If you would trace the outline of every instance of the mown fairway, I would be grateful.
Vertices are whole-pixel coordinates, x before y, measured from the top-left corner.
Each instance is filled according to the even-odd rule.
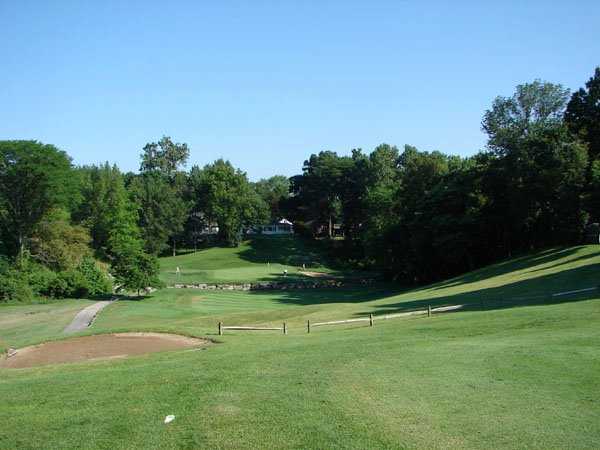
[[[297,270],[304,264],[310,271],[331,272],[324,266],[325,262],[322,254],[317,251],[314,244],[292,236],[281,236],[258,237],[242,242],[240,246],[235,248],[225,247],[213,247],[206,249],[201,249],[196,252],[188,251],[174,257],[161,258],[161,279],[169,285],[176,283],[203,282],[207,283],[264,281],[283,279],[283,270],[288,270],[289,279],[304,278]],[[181,271],[179,275],[175,272],[178,266]]]
[[[442,283],[403,293],[386,286],[348,290],[260,292],[218,292],[166,289],[140,301],[120,301],[104,310],[89,333],[119,330],[169,331],[216,338],[220,343],[203,350],[170,352],[113,361],[101,361],[41,368],[0,371],[0,448],[517,448],[600,448],[600,290],[551,298],[552,293],[597,286],[600,269],[600,250],[596,245],[549,251],[507,262]],[[20,346],[62,336],[60,331],[74,313],[75,301],[46,305],[0,306],[0,346]],[[364,325],[317,329],[306,335],[305,320],[349,318],[417,308],[426,305],[471,304],[467,311],[435,316],[376,322],[373,328]],[[231,324],[290,324],[290,334],[229,332],[221,338],[215,335],[218,320]],[[175,414],[176,420],[167,426],[161,423],[167,414]]]

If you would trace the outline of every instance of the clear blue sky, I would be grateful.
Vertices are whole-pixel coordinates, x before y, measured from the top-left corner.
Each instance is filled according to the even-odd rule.
[[[496,95],[510,95],[515,85],[538,78],[559,83],[572,89],[582,86],[600,63],[600,1],[584,1],[360,2],[281,2],[55,1],[0,0],[0,139],[36,139],[65,149],[77,164],[112,161],[125,170],[137,170],[142,145],[166,135],[191,146],[190,164],[205,164],[219,157],[227,158],[255,179],[276,174],[290,175],[299,172],[303,161],[312,153],[329,149],[345,155],[356,146],[368,151],[381,142],[464,155],[474,154],[486,143],[480,128],[481,116]]]

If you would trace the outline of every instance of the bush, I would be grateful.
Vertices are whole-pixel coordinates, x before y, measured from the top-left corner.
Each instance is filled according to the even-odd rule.
[[[55,283],[57,276],[57,274],[46,267],[36,263],[31,262],[22,265],[19,271],[27,281],[34,294],[44,294],[48,287]]]
[[[92,257],[85,257],[77,268],[77,270],[87,282],[87,288],[88,292],[87,295],[91,296],[95,296],[112,292],[112,284],[107,275],[97,264]]]
[[[55,298],[61,298],[69,296],[70,289],[67,281],[64,277],[59,274],[52,280],[39,292],[44,295]]]
[[[11,268],[6,260],[2,259],[0,262],[0,301],[5,302],[9,301],[28,302],[32,301],[34,297],[34,293],[23,274]]]
[[[54,276],[52,272],[45,268],[29,261],[27,258],[23,258],[18,264],[13,263],[5,258],[0,258],[0,301],[6,301],[29,302],[33,300],[38,292],[40,287],[44,287]]]
[[[76,298],[91,297],[111,292],[111,284],[106,275],[98,267],[92,258],[84,258],[77,268],[60,272],[56,276],[46,287],[42,294],[57,298]]]
[[[141,248],[135,244],[121,245],[115,253],[114,259],[111,268],[112,273],[114,276],[119,290],[126,290],[137,291],[139,296],[141,290],[150,287],[163,287],[162,282],[158,279],[159,266],[157,258],[153,255],[146,254]]]
[[[45,295],[56,298],[77,298],[86,297],[88,292],[87,281],[77,270],[66,270],[68,271],[59,272],[53,281],[51,281],[42,293]]]
[[[26,258],[22,259],[18,264],[11,264],[5,259],[0,259],[0,301],[7,301],[30,302],[38,295],[55,298],[76,298],[91,297],[112,292],[112,285],[106,273],[99,268],[93,258],[86,256],[76,268],[55,273],[46,267]]]

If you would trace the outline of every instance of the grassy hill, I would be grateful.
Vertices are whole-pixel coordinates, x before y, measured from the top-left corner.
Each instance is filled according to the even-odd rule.
[[[17,370],[0,370],[0,422],[0,448],[488,448],[600,448],[600,290],[557,296],[552,294],[596,286],[600,273],[600,247],[594,245],[547,251],[508,261],[444,282],[406,292],[384,285],[369,288],[314,291],[223,292],[165,289],[142,301],[120,301],[104,310],[88,333],[131,330],[161,330],[216,338],[220,343],[205,350],[168,352],[126,359]],[[52,305],[0,306],[0,338],[4,346],[19,346],[60,337],[60,326],[72,316],[74,301]],[[412,309],[426,305],[471,304],[465,312],[377,322],[374,327],[360,325],[304,331],[305,320],[355,317]],[[233,324],[290,324],[290,334],[229,332],[221,338],[215,335],[218,320]],[[167,413],[177,416],[171,425],[161,423]]]
[[[234,248],[226,247],[213,247],[195,252],[188,251],[174,257],[161,258],[161,279],[168,284],[199,282],[215,283],[228,282],[250,282],[282,279],[284,270],[288,270],[288,279],[304,278],[297,270],[304,264],[310,271],[331,272],[326,266],[326,260],[321,251],[314,245],[300,238],[292,236],[270,236],[268,237],[258,237],[242,242],[239,247]],[[180,275],[175,274],[178,266],[181,271]]]

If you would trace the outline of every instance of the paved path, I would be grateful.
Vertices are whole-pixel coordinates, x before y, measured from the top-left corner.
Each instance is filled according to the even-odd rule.
[[[90,306],[87,307],[78,312],[71,323],[62,331],[65,333],[72,333],[84,330],[89,327],[97,314],[105,307],[109,305],[112,301],[99,301]]]

